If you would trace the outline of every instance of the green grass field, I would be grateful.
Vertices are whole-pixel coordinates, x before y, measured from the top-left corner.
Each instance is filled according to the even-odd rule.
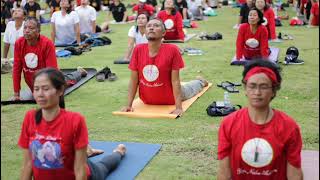
[[[113,65],[114,60],[124,55],[127,44],[127,33],[132,24],[120,25],[111,25],[112,33],[105,35],[112,40],[111,46],[96,47],[80,56],[75,56],[65,59],[58,59],[60,68],[92,67],[99,70],[108,65],[117,75],[119,79],[113,82],[98,82],[93,79],[71,94],[66,97],[66,107],[70,110],[80,112],[86,117],[90,140],[156,143],[162,144],[161,150],[136,178],[141,180],[160,179],[215,179],[218,165],[217,156],[217,135],[221,118],[208,117],[205,110],[212,101],[223,100],[223,90],[215,85],[225,80],[240,82],[243,67],[228,65],[235,52],[235,42],[237,31],[231,28],[236,23],[239,10],[228,7],[224,7],[217,10],[218,16],[209,18],[208,21],[199,22],[199,29],[188,29],[188,33],[197,33],[203,31],[211,33],[218,32],[223,33],[223,40],[215,41],[197,41],[193,38],[190,42],[183,44],[177,44],[181,47],[193,47],[202,49],[206,54],[199,56],[183,56],[186,66],[181,73],[181,81],[191,80],[198,75],[201,75],[209,80],[214,86],[195,102],[182,117],[176,120],[158,119],[134,119],[114,116],[110,113],[126,104],[127,90],[130,72],[127,65]],[[283,80],[282,88],[272,102],[272,107],[284,111],[295,119],[301,128],[303,140],[303,149],[319,150],[319,36],[319,28],[309,29],[305,27],[290,27],[288,21],[282,21],[283,26],[277,28],[277,32],[287,33],[294,36],[294,40],[270,45],[280,48],[279,61],[283,62],[286,50],[290,46],[296,46],[300,51],[300,58],[305,61],[305,65],[285,66],[281,64]],[[17,143],[23,118],[26,111],[37,106],[35,105],[10,105],[1,107],[1,179],[18,179],[22,160],[21,150],[17,147]],[[12,85],[12,79],[10,74],[1,75],[1,99],[5,100],[13,94]],[[240,87],[240,93],[231,95],[232,103],[246,106],[247,101],[243,93],[244,88]],[[46,25],[42,27],[42,34],[49,36],[50,26]],[[98,23],[102,23],[105,16],[105,12],[99,12]],[[287,9],[291,18],[295,15],[291,7]]]

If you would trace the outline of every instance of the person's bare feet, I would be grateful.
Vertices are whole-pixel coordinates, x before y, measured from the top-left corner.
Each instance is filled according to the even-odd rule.
[[[89,144],[87,147],[87,156],[90,157],[98,155],[104,153],[104,151],[99,149],[93,149]]]
[[[113,150],[113,152],[118,152],[122,155],[120,156],[124,156],[126,153],[126,148],[124,144],[119,144],[116,149]]]
[[[87,71],[83,68],[79,66],[77,68],[78,73],[79,72],[80,72],[82,77],[85,77],[87,75]]]
[[[197,76],[196,79],[202,81],[204,83],[204,87],[208,86],[208,81],[201,76]]]

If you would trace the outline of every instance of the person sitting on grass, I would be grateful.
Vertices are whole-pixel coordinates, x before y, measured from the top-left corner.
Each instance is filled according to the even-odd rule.
[[[128,14],[125,5],[119,0],[114,0],[113,3],[110,3],[109,8],[109,10],[106,17],[105,21],[101,26],[102,32],[106,32],[106,33],[110,31],[109,24],[109,20],[111,15],[112,15],[115,22],[120,23],[124,23],[128,21]]]
[[[23,36],[24,23],[25,15],[26,15],[24,10],[20,7],[20,8],[13,9],[12,16],[12,17],[14,21],[9,21],[6,27],[6,29],[3,38],[4,45],[3,52],[2,56],[3,54],[4,61],[8,61],[8,55],[10,47],[11,45],[12,55],[14,58],[14,46],[17,39]]]
[[[61,0],[50,0],[49,4],[50,10],[50,16],[51,18],[53,13],[61,10],[60,3]]]
[[[244,91],[248,101],[248,107],[243,108],[224,117],[220,125],[218,135],[218,158],[219,162],[218,173],[218,180],[236,180],[251,179],[264,180],[271,179],[275,180],[286,179],[290,180],[294,179],[299,180],[303,180],[303,175],[301,167],[301,158],[302,142],[301,131],[297,123],[294,119],[283,112],[271,107],[271,102],[276,96],[278,90],[280,90],[282,79],[280,72],[280,67],[269,61],[258,60],[247,63],[244,68],[242,81],[244,85]]]
[[[207,81],[201,77],[197,77],[197,80],[194,80],[182,85],[180,83],[179,70],[184,67],[184,62],[177,46],[173,44],[166,44],[162,43],[162,39],[166,32],[163,22],[159,19],[152,19],[147,23],[146,30],[146,35],[148,40],[148,44],[140,44],[136,46],[133,52],[129,66],[131,73],[128,92],[128,104],[120,110],[126,112],[134,111],[132,104],[138,89],[139,89],[139,97],[145,104],[158,105],[175,105],[176,109],[170,113],[180,116],[183,112],[182,105],[182,101],[189,99],[199,93],[204,87],[208,85]]]
[[[187,0],[188,8],[191,21],[192,20],[203,20],[203,4],[202,0]]]
[[[88,132],[85,118],[79,113],[70,111],[65,109],[64,93],[66,82],[62,73],[58,70],[54,68],[46,68],[40,70],[35,74],[33,82],[33,96],[39,108],[30,110],[25,115],[21,130],[20,136],[18,142],[18,146],[23,150],[23,161],[21,175],[21,179],[44,179],[48,180],[67,179],[80,179],[103,180],[119,165],[126,152],[126,148],[123,144],[119,144],[113,151],[112,155],[104,156],[99,162],[94,162],[88,158],[94,151],[88,144]]]
[[[61,10],[62,11],[57,11],[52,14],[51,21],[52,25],[51,26],[51,38],[53,42],[57,45],[67,45],[78,44],[80,47],[80,31],[79,18],[78,14],[74,11],[70,10],[72,9],[72,4],[71,0],[61,0],[60,4]]]
[[[251,60],[257,58],[262,58],[267,59],[270,53],[270,51],[268,45],[268,31],[266,27],[262,25],[264,21],[262,12],[258,9],[256,8],[252,8],[249,12],[248,19],[248,23],[241,24],[239,29],[237,38],[236,43],[236,59],[240,61],[243,57],[247,60]]]
[[[13,78],[14,100],[20,100],[21,78],[21,74],[23,71],[25,81],[31,90],[33,90],[33,76],[37,70],[48,67],[58,68],[57,60],[54,45],[51,40],[44,36],[40,34],[40,22],[36,18],[30,17],[25,20],[23,31],[23,36],[16,41],[14,51],[14,57],[13,72],[12,74]]]
[[[272,40],[273,41],[277,41],[276,31],[275,20],[275,15],[273,10],[268,4],[267,5],[265,0],[256,0],[254,6],[258,9],[263,13],[265,22],[264,23],[263,25],[267,27],[268,31],[268,39]]]
[[[28,1],[24,7],[24,9],[25,9],[27,13],[27,17],[35,17],[39,22],[40,20],[40,12],[41,8],[39,4],[40,3],[35,2],[35,0],[28,0]]]
[[[237,23],[236,28],[239,28],[240,24],[247,23],[248,23],[248,18],[249,12],[253,5],[253,1],[252,3],[253,0],[246,0],[246,3],[242,5],[240,9],[240,13],[238,21],[238,25]]]
[[[176,0],[175,3],[175,4],[177,7],[179,11],[183,18],[183,20],[185,20],[189,19],[188,14],[188,5],[186,1],[187,0]]]
[[[96,10],[92,7],[89,5],[89,1],[87,0],[81,0],[81,5],[77,7],[76,7],[75,11],[76,11],[79,17],[80,34],[89,34],[96,33]]]
[[[146,3],[146,0],[139,0],[139,3],[132,8],[132,10],[135,14],[136,11],[138,16],[140,14],[144,13],[142,14],[146,14],[151,17],[152,17],[155,11],[154,7],[153,6]]]
[[[184,34],[183,30],[183,26],[182,17],[180,13],[176,10],[175,5],[173,0],[164,0],[164,10],[162,10],[158,13],[157,18],[161,19],[164,22],[166,31],[164,38],[166,40],[179,40],[184,41],[185,34]]]
[[[137,24],[137,25],[131,27],[128,33],[128,48],[124,57],[124,60],[129,62],[132,52],[133,49],[136,45],[144,43],[147,43],[148,41],[146,37],[145,30],[146,32],[146,25],[149,20],[149,16],[145,14],[142,14],[138,15],[136,20]]]
[[[312,0],[312,5],[310,14],[309,23],[309,27],[315,26],[319,26],[319,4],[318,0]]]

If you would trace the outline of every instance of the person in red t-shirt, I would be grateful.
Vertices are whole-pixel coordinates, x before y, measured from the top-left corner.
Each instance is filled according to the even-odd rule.
[[[183,26],[182,16],[179,11],[178,12],[175,8],[174,1],[172,0],[165,0],[164,3],[164,10],[162,10],[158,13],[157,17],[163,21],[165,25],[166,31],[166,33],[164,37],[165,40],[180,40],[184,41],[184,37]]]
[[[309,24],[310,28],[312,26],[319,26],[319,4],[318,0],[312,0],[311,3],[312,1],[312,6],[309,20]]]
[[[202,90],[209,83],[204,79],[198,76],[197,80],[194,80],[182,85],[180,83],[179,70],[184,67],[184,62],[177,46],[172,44],[163,44],[162,39],[166,32],[163,22],[159,19],[152,19],[147,23],[146,30],[146,35],[148,40],[148,44],[140,44],[136,46],[133,52],[129,66],[131,70],[131,76],[129,84],[128,97],[128,104],[120,110],[126,112],[133,111],[132,104],[138,88],[139,88],[139,97],[145,104],[162,105],[175,105],[176,109],[170,113],[181,115],[183,111],[182,108],[182,101],[191,98]]]
[[[133,13],[134,12],[137,12],[137,15],[142,14],[147,14],[148,16],[152,16],[154,14],[155,10],[155,9],[152,5],[146,4],[146,0],[139,0],[139,3],[132,8]]]
[[[26,113],[22,126],[21,133],[18,142],[19,147],[23,149],[23,163],[21,179],[43,179],[50,180],[65,179],[69,180],[82,179],[102,180],[106,178],[108,174],[118,166],[126,152],[126,148],[123,144],[119,144],[112,154],[104,157],[97,163],[91,161],[87,156],[93,153],[92,149],[88,148],[88,132],[85,119],[80,113],[73,112],[65,110],[65,106],[63,96],[66,83],[64,75],[58,70],[54,68],[45,68],[38,71],[34,76],[33,95],[40,109],[36,110],[31,110]]]
[[[19,38],[15,43],[14,54],[13,75],[12,73],[13,79],[14,97],[15,101],[20,99],[20,95],[19,95],[21,87],[20,82],[21,84],[21,74],[23,71],[25,81],[31,90],[33,90],[33,81],[32,79],[35,72],[40,69],[47,67],[51,67],[58,68],[54,45],[51,40],[44,36],[40,34],[40,24],[37,19],[32,17],[28,17],[25,22],[23,31],[24,37]]]
[[[263,13],[259,10],[256,8],[252,8],[249,12],[248,19],[248,23],[241,24],[238,33],[237,41],[236,42],[236,59],[239,60],[242,58],[249,60],[257,58],[262,58],[267,59],[269,55],[268,38],[268,32],[266,27],[261,24],[264,22],[263,17]]]
[[[268,31],[268,38],[274,41],[278,40],[277,39],[276,32],[275,19],[275,15],[273,10],[268,4],[267,5],[265,0],[256,0],[255,5],[256,8],[263,12],[265,22],[262,24],[267,27]]]
[[[248,107],[243,108],[224,117],[219,128],[218,137],[218,157],[219,163],[218,176],[218,180],[271,180],[302,179],[301,160],[302,139],[300,129],[295,120],[283,112],[275,109],[271,108],[270,104],[280,87],[282,78],[281,78],[279,66],[269,61],[258,60],[248,63],[244,68],[242,81],[244,85],[245,93],[248,99]]]

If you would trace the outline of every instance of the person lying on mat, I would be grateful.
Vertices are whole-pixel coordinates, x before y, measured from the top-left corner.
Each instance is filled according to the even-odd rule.
[[[94,162],[87,158],[93,148],[88,147],[88,132],[85,119],[80,113],[69,111],[65,109],[64,95],[65,86],[66,82],[62,73],[58,70],[54,68],[46,68],[38,71],[34,76],[33,95],[39,109],[29,110],[26,114],[22,125],[21,132],[18,142],[18,146],[23,150],[23,161],[21,175],[21,179],[44,179],[48,180],[67,179],[80,179],[103,180],[107,177],[110,172],[117,168],[117,167],[126,153],[126,148],[123,144],[119,144],[114,150],[112,154],[104,157],[98,162]]]
[[[13,79],[14,99],[16,100],[20,100],[20,95],[19,95],[21,87],[21,74],[23,71],[25,82],[29,86],[32,91],[33,87],[33,81],[32,79],[35,72],[40,69],[47,67],[51,67],[58,68],[57,59],[56,57],[54,43],[46,37],[40,34],[40,23],[37,19],[33,17],[28,17],[25,22],[23,29],[23,37],[20,38],[15,42],[13,71],[12,75]]]
[[[157,17],[163,21],[165,25],[166,31],[164,38],[166,40],[179,40],[184,41],[185,33],[184,35],[183,28],[183,23],[181,14],[176,10],[175,5],[173,0],[165,0],[164,3],[164,10],[162,10],[158,13]]]
[[[283,112],[272,108],[270,104],[272,100],[276,97],[277,92],[280,88],[282,79],[279,66],[269,61],[257,60],[248,63],[244,68],[242,81],[244,85],[245,94],[248,100],[248,107],[243,108],[223,118],[218,133],[218,158],[219,162],[218,175],[218,180],[262,179],[289,179],[287,180],[296,179],[302,180],[303,176],[301,168],[301,158],[302,140],[300,128],[295,120]]]
[[[254,6],[258,9],[263,13],[265,22],[262,24],[267,27],[268,33],[268,39],[272,39],[270,40],[275,41],[277,40],[276,32],[275,19],[275,15],[273,9],[268,4],[267,5],[265,0],[256,0]]]
[[[146,25],[149,20],[149,16],[146,14],[142,13],[137,16],[136,21],[137,24],[136,25],[131,27],[128,33],[128,48],[124,57],[125,62],[126,61],[129,61],[133,49],[136,45],[144,43],[147,43],[148,41],[146,37],[145,31],[146,29]]]
[[[266,27],[262,25],[264,21],[262,12],[256,8],[252,8],[249,12],[248,19],[248,23],[241,24],[239,29],[237,38],[236,43],[236,59],[239,60],[243,58],[247,60],[249,60],[257,58],[261,58],[267,59],[270,53],[270,51],[268,45],[268,32]]]
[[[74,11],[72,9],[72,4],[71,0],[61,0],[60,4],[61,10],[62,11],[57,11],[52,14],[51,21],[51,38],[53,42],[57,45],[66,45],[77,44],[80,46],[81,39],[80,38],[80,33],[79,18],[78,14]]]
[[[141,44],[136,46],[133,52],[129,66],[131,73],[128,92],[128,105],[124,107],[120,110],[126,112],[134,111],[132,104],[138,88],[139,90],[139,97],[145,104],[160,105],[175,105],[176,109],[170,113],[181,115],[183,111],[182,108],[182,101],[189,99],[199,93],[209,83],[204,79],[198,76],[197,80],[194,80],[182,85],[180,83],[179,70],[184,67],[184,62],[177,46],[172,44],[166,44],[162,43],[162,39],[166,32],[163,22],[159,19],[152,19],[147,24],[146,29],[146,33],[148,41],[148,44]]]

